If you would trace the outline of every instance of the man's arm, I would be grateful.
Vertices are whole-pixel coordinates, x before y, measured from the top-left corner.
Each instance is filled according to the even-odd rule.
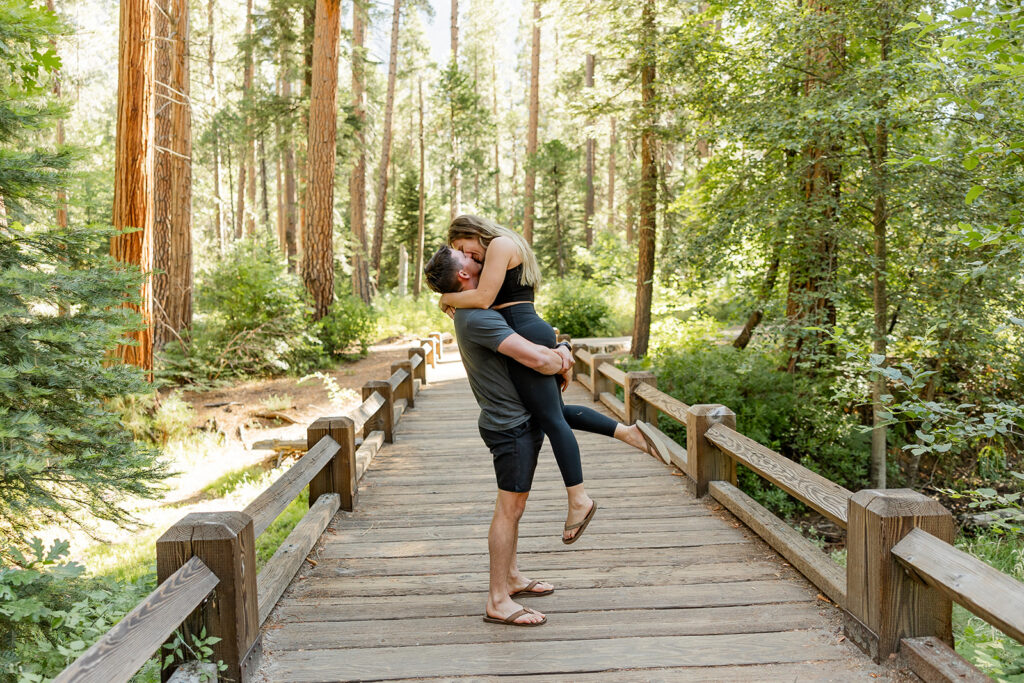
[[[552,349],[534,343],[519,335],[514,333],[503,340],[497,349],[498,352],[542,374],[549,375],[557,374],[563,370],[563,360],[561,355]]]

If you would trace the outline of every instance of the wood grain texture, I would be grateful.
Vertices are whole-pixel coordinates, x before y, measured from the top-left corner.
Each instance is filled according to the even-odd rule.
[[[846,580],[845,571],[829,558],[816,546],[791,527],[733,485],[726,482],[710,482],[709,493],[721,503],[784,557],[827,596],[839,605],[844,605],[846,601]]]
[[[392,371],[391,376],[386,380],[391,387],[393,391],[397,391],[400,385],[408,378],[409,374],[405,370],[400,369]]]
[[[991,679],[963,658],[951,647],[939,639],[932,637],[906,638],[901,641],[900,653],[904,662],[920,679],[929,683],[988,683]]]
[[[708,431],[719,425],[730,428],[735,427],[735,414],[724,406],[716,404],[702,404],[693,406],[687,412],[686,436],[687,442],[687,472],[694,488],[695,496],[706,496],[711,481],[724,481],[736,485],[736,462],[721,451],[715,443],[706,436]]]
[[[592,391],[593,384],[590,377],[587,375],[581,374],[576,376],[576,380],[582,385],[589,391]]]
[[[599,398],[602,403],[611,410],[611,411],[617,418],[621,420],[625,419],[625,407],[622,401],[618,399],[615,395],[606,391],[600,394]]]
[[[218,578],[198,557],[192,557],[161,584],[99,640],[54,679],[55,683],[110,683],[114,681],[128,681],[181,623],[210,593],[218,585]]]
[[[350,511],[354,508],[357,493],[355,429],[353,421],[347,417],[322,417],[314,421],[307,429],[307,449],[312,449],[323,437],[330,437],[339,445],[339,449],[322,469],[309,481],[309,503],[314,503],[321,495],[335,493],[341,495],[341,508]]]
[[[613,365],[615,356],[611,354],[594,354],[590,360],[590,375],[592,394],[592,399],[595,403],[600,400],[600,394],[606,392],[614,393],[615,388],[614,383],[603,374],[600,369],[603,364]]]
[[[340,507],[340,496],[335,493],[320,496],[286,538],[267,562],[257,577],[257,587],[259,623],[263,624],[280,597],[331,520]]]
[[[438,363],[412,410],[395,426],[395,442],[376,452],[361,482],[357,509],[338,513],[323,535],[314,566],[305,563],[266,622],[264,680],[328,680],[517,675],[560,681],[597,676],[599,680],[631,680],[641,670],[663,671],[683,680],[696,670],[704,680],[742,680],[740,661],[760,672],[795,671],[793,663],[834,662],[846,678],[860,680],[879,669],[832,634],[825,638],[835,609],[816,599],[817,592],[787,563],[719,505],[694,500],[679,472],[642,452],[605,437],[578,432],[587,490],[601,506],[585,535],[569,549],[559,540],[566,513],[566,493],[549,447],[542,448],[532,490],[519,526],[518,563],[527,577],[554,582],[554,594],[522,603],[546,612],[550,621],[541,629],[492,628],[481,621],[488,587],[488,532],[496,494],[491,456],[476,430],[477,409],[458,362]],[[574,382],[564,397],[567,403],[589,404],[591,395]],[[519,654],[508,660],[490,654],[511,650]],[[601,402],[594,409],[610,414]]]
[[[638,419],[657,427],[657,410],[653,408],[636,393],[638,386],[656,387],[656,378],[654,373],[648,372],[633,371],[626,374],[626,382],[624,386],[624,399],[625,411],[624,422],[628,425],[633,425]]]
[[[384,396],[375,392],[368,397],[364,398],[363,403],[348,416],[353,420],[355,429],[357,435],[362,435],[367,421],[371,419],[378,413],[385,402]]]
[[[600,365],[597,369],[598,373],[599,373],[621,387],[625,387],[626,383],[626,373],[609,362]]]
[[[687,422],[687,413],[690,406],[661,391],[649,384],[639,384],[634,392],[649,405],[671,417],[679,423],[685,426]]]
[[[1024,642],[1024,584],[919,528],[914,528],[892,548],[892,553],[911,573],[959,604],[1020,642]]]
[[[379,395],[383,400],[380,408],[369,416],[363,426],[363,436],[373,431],[379,430],[384,432],[385,443],[391,443],[394,439],[394,393],[388,381],[384,380],[374,380],[364,384],[362,388],[362,395],[364,403],[375,395]]]
[[[842,527],[846,528],[847,502],[853,493],[843,487],[792,461],[725,425],[715,425],[706,432],[706,438],[738,461],[835,522]]]
[[[255,536],[259,536],[299,494],[302,490],[327,464],[340,450],[338,443],[328,436],[323,438],[242,511],[253,520]]]
[[[850,498],[849,505],[847,580],[847,634],[878,662],[898,650],[901,638],[934,636],[952,645],[951,601],[945,594],[913,579],[903,568],[891,551],[912,529],[919,528],[949,542],[953,541],[954,525],[951,514],[938,502],[909,489],[866,490],[859,491]]]

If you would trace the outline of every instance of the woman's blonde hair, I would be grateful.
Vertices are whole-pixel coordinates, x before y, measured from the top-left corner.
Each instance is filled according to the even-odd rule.
[[[494,238],[501,236],[509,238],[517,247],[521,256],[523,266],[519,284],[536,287],[540,284],[541,276],[540,269],[535,256],[529,244],[521,234],[498,224],[488,219],[468,214],[463,214],[456,217],[450,224],[447,243],[451,245],[456,239],[477,237],[482,245],[486,249]]]

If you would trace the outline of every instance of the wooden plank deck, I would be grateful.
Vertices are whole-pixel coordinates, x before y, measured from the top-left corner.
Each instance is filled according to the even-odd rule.
[[[545,446],[520,531],[519,565],[528,576],[556,584],[554,595],[523,600],[548,614],[549,624],[536,628],[507,627],[482,622],[487,585],[487,530],[496,494],[490,457],[476,430],[477,410],[455,351],[431,375],[431,381],[397,427],[396,442],[380,451],[362,480],[355,513],[338,513],[313,557],[283,596],[264,627],[262,678],[268,681],[309,681],[486,678],[511,675],[546,680],[636,681],[641,680],[864,680],[890,677],[840,636],[837,610],[818,599],[818,591],[718,505],[692,499],[670,467],[615,440],[579,433],[588,490],[601,507],[581,541],[568,547],[559,542],[566,498],[549,446]],[[580,385],[573,384],[566,401],[598,407]]]

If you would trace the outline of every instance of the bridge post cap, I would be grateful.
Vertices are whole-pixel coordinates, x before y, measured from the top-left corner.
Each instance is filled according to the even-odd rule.
[[[853,494],[849,500],[849,505],[860,507],[880,517],[936,517],[951,516],[951,512],[940,502],[914,490],[913,489],[863,489]]]
[[[696,404],[689,407],[689,414],[696,416],[701,416],[720,421],[728,417],[735,417],[735,413],[726,406],[719,404]]]
[[[234,539],[242,533],[246,526],[250,526],[254,523],[250,516],[240,511],[219,511],[217,512],[197,512],[189,513],[173,525],[157,540],[157,544],[170,543],[176,543],[184,541],[209,541]]]
[[[390,383],[386,380],[369,380],[362,386],[367,387],[372,387],[376,388],[383,387],[388,387],[390,390]]]
[[[328,429],[332,426],[345,426],[346,424],[350,424],[354,425],[354,421],[349,416],[322,416],[314,420],[307,429],[312,429],[317,428],[324,429]]]
[[[628,371],[626,376],[630,378],[641,379],[656,379],[655,373],[648,371]]]
[[[416,355],[425,355],[425,351],[423,350],[422,346],[416,346],[408,349],[408,353],[409,357]]]

